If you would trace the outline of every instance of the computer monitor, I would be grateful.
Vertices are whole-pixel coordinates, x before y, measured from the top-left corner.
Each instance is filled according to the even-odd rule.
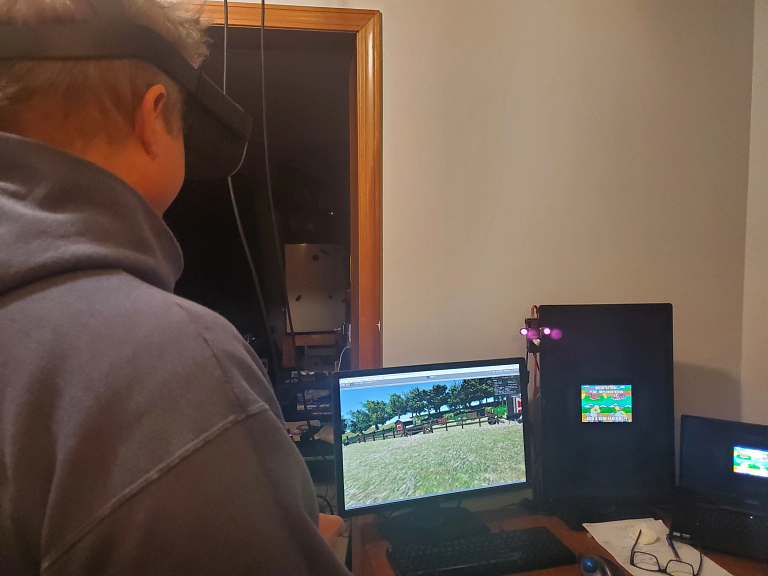
[[[540,347],[541,467],[540,500],[574,525],[635,515],[643,511],[621,508],[671,502],[675,487],[673,312],[672,304],[543,305],[539,307],[539,325],[557,333],[557,337],[543,336]],[[615,511],[615,517],[601,516],[608,509]],[[594,510],[601,510],[600,515],[589,516]],[[569,515],[569,509],[577,509],[578,514]]]
[[[490,491],[520,489],[528,486],[530,470],[526,428],[527,410],[527,372],[523,358],[512,358],[342,372],[334,374],[337,494],[340,513],[345,516],[444,500],[455,500]]]

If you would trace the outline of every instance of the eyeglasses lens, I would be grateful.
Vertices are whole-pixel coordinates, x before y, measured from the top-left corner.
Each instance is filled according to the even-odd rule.
[[[667,573],[672,576],[694,576],[694,567],[687,563],[674,560],[669,562],[666,569]]]
[[[658,560],[654,555],[646,553],[640,552],[635,552],[634,559],[635,565],[639,568],[650,571],[661,571],[661,568],[659,564]]]

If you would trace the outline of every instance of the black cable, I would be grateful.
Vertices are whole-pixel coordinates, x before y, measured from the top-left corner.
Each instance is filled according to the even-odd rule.
[[[269,322],[266,307],[257,273],[243,228],[235,196],[232,178],[230,175],[227,179],[233,210],[239,234],[246,256],[254,285],[256,289],[257,297],[260,307],[270,348],[270,354],[273,365],[273,372],[277,377],[278,363],[276,349],[273,340],[269,331]],[[224,65],[223,92],[226,93],[227,68],[228,38],[228,1],[224,0]]]
[[[222,91],[225,95],[227,91],[226,87],[227,83],[227,67],[228,45],[228,0],[224,0],[224,33],[223,56],[223,68]]]
[[[262,110],[266,177],[268,197],[273,228],[281,280],[290,334],[294,348],[296,347],[296,342],[291,313],[285,275],[285,268],[283,258],[281,251],[276,215],[274,205],[271,183],[271,178],[268,147],[266,101],[265,72],[265,56],[264,43],[265,21],[265,0],[261,1],[261,30],[260,34],[261,66]]]
[[[317,497],[325,502],[329,510],[331,515],[334,515],[334,511],[331,503],[329,499],[320,494],[316,494]]]
[[[252,257],[242,225],[234,192],[232,177],[227,178],[233,210],[236,220],[238,230],[242,244],[244,248],[249,267],[254,285],[256,289],[258,299],[267,334],[267,339],[269,343],[271,359],[273,363],[275,376],[277,376],[278,366],[278,359],[275,345],[269,331],[269,325],[267,312],[257,273],[253,261]]]
[[[344,355],[344,354],[347,350],[351,350],[350,346],[345,346],[342,351],[339,358],[339,366],[338,370],[342,372],[342,368],[341,368]]]

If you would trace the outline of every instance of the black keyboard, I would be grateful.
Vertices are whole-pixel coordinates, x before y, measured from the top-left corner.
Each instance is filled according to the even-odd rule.
[[[431,543],[422,543],[410,546],[399,546],[387,550],[389,559],[399,576],[499,576],[577,563],[577,558],[559,539],[545,527],[506,532],[498,532]]]

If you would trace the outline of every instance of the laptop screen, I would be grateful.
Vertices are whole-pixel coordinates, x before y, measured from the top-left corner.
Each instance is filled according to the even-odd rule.
[[[757,504],[761,506],[768,506],[768,426],[690,416],[681,416],[680,472],[680,486],[685,490],[710,500],[731,503]]]

